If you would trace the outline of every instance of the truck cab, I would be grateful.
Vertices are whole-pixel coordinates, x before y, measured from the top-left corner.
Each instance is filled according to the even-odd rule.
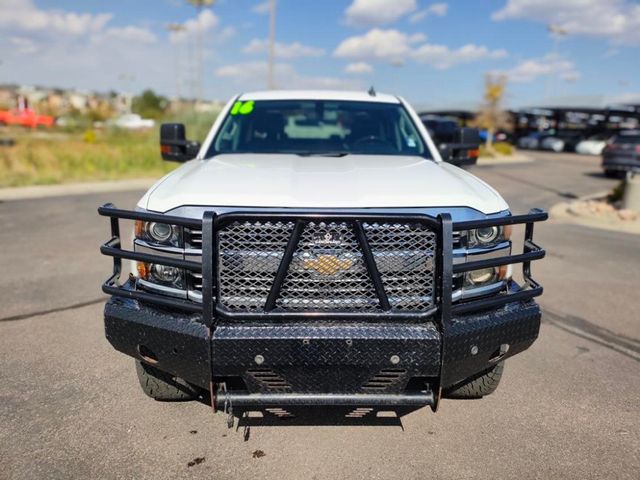
[[[104,312],[107,339],[118,350],[134,358],[143,390],[158,401],[205,397],[230,417],[246,410],[275,409],[279,412],[329,406],[344,409],[346,415],[376,409],[415,409],[428,406],[435,410],[441,398],[479,398],[495,391],[506,359],[529,348],[539,334],[540,310],[534,299],[543,289],[531,276],[531,262],[544,257],[544,250],[532,241],[534,224],[548,217],[541,209],[515,216],[498,192],[473,175],[443,161],[426,128],[410,105],[400,97],[371,92],[268,91],[241,94],[228,101],[202,144],[187,139],[183,124],[166,124],[161,127],[161,153],[166,160],[184,163],[150,188],[132,211],[106,204],[98,212],[111,219],[111,237],[100,250],[114,259],[114,270],[101,289],[110,296]],[[133,222],[133,248],[123,246],[120,222]],[[516,226],[522,226],[522,238],[513,238]],[[131,261],[131,269],[123,268],[123,260]]]

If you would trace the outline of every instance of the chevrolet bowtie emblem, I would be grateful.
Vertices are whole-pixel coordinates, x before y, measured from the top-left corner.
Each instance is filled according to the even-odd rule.
[[[313,270],[322,275],[330,276],[342,271],[347,270],[352,267],[354,262],[348,259],[342,260],[333,255],[320,255],[315,259],[304,260],[303,267],[306,270]]]

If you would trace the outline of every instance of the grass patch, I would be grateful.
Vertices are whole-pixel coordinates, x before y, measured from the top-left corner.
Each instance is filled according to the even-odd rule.
[[[485,144],[481,144],[480,149],[480,157],[494,157],[497,155],[504,155],[508,156],[513,154],[513,147],[510,143],[506,142],[498,142],[493,144],[493,151],[487,151]]]
[[[159,150],[159,128],[143,132],[127,131],[110,128],[98,131],[90,130],[71,131],[55,130],[27,130],[16,128],[0,130],[0,137],[15,138],[15,145],[11,147],[0,146],[0,187],[6,187],[134,178],[159,177],[177,167],[176,163],[162,161]],[[193,115],[164,121],[181,121],[186,124],[189,138],[203,140],[215,117],[214,113],[205,115]]]

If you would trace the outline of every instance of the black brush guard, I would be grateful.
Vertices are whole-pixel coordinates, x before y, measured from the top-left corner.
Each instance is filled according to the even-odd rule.
[[[161,307],[155,314],[150,324],[123,330],[119,321],[138,322],[135,311],[123,310],[117,321],[105,312],[107,335],[116,348],[135,357],[149,360],[127,336],[143,337],[150,334],[142,328],[152,328],[165,343],[174,343],[172,334],[179,332],[190,331],[179,344],[196,358],[198,365],[170,361],[167,370],[177,375],[183,374],[201,386],[205,385],[207,373],[214,408],[230,404],[242,408],[294,405],[387,406],[430,406],[435,410],[443,388],[465,379],[473,369],[478,370],[480,364],[490,365],[527,348],[537,336],[540,317],[539,308],[530,300],[542,294],[543,288],[531,277],[531,262],[543,258],[546,252],[533,242],[534,223],[548,219],[547,212],[533,208],[528,214],[453,223],[448,213],[442,213],[436,218],[427,215],[264,212],[236,212],[217,215],[212,211],[205,212],[201,221],[156,213],[121,210],[110,203],[98,208],[99,214],[110,218],[112,238],[101,247],[101,253],[113,258],[113,275],[101,286],[104,292],[113,296],[111,310],[118,310],[121,301],[136,301]],[[352,329],[355,321],[369,325],[368,320],[380,321],[392,339],[400,330],[405,341],[416,333],[411,328],[429,323],[437,329],[433,338],[422,333],[414,340],[438,349],[435,361],[439,367],[429,388],[409,392],[379,393],[329,392],[263,392],[229,391],[217,384],[217,366],[225,363],[226,355],[235,356],[239,343],[223,343],[235,323],[253,327],[255,344],[260,344],[262,332],[268,332],[284,322],[311,322],[315,325],[348,321]],[[352,227],[381,307],[382,312],[290,312],[274,311],[274,307],[306,222],[348,222]],[[295,224],[263,310],[259,312],[233,312],[216,301],[217,231],[233,221],[291,221]],[[404,312],[392,311],[363,228],[362,222],[414,223],[424,225],[436,233],[437,241],[435,271],[435,308],[424,312]],[[202,263],[122,249],[119,219],[164,223],[202,231]],[[119,285],[123,259],[165,265],[202,273],[202,304],[134,289],[131,281]],[[453,232],[502,225],[525,224],[523,251],[519,254],[457,264],[453,265]],[[452,305],[452,274],[522,262],[525,285],[494,296]],[[470,358],[468,351],[471,344],[495,344],[496,329],[521,341],[519,350]],[[302,341],[308,330],[293,328],[285,335],[290,342],[292,333],[300,332]],[[298,345],[280,341],[280,346],[291,349]],[[487,329],[479,329],[477,322],[483,322]],[[204,336],[208,352],[202,349]]]

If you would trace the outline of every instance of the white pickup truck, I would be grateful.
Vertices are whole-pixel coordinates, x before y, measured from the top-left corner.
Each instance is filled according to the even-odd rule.
[[[547,219],[546,212],[535,209],[524,215],[512,215],[506,203],[494,189],[471,174],[443,161],[415,111],[400,97],[370,92],[273,91],[242,94],[232,99],[222,111],[202,145],[186,139],[184,125],[167,123],[160,128],[163,159],[185,163],[156,183],[140,200],[135,211],[120,210],[110,203],[99,208],[100,214],[111,218],[112,238],[100,248],[103,254],[113,257],[114,272],[101,288],[111,296],[105,307],[106,337],[116,349],[135,358],[142,389],[157,400],[205,398],[232,418],[240,412],[262,410],[286,417],[296,410],[330,406],[343,410],[347,418],[361,417],[377,410],[393,410],[402,413],[428,405],[435,410],[441,398],[479,398],[496,390],[505,359],[528,348],[538,336],[541,310],[533,300],[543,289],[531,276],[530,263],[545,254],[533,241],[533,223]],[[134,221],[133,249],[123,248],[119,220]],[[512,253],[512,228],[523,225],[522,252]],[[123,280],[122,259],[133,261],[130,274]],[[478,136],[475,131],[464,129],[459,133],[465,142]],[[512,277],[523,264],[519,283]]]

